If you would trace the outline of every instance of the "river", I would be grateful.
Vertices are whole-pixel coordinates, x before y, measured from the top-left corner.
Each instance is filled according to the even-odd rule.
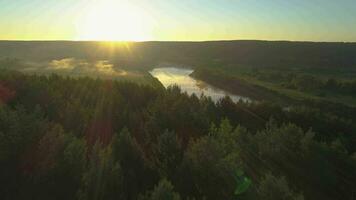
[[[241,100],[247,102],[252,101],[247,97],[232,94],[228,92],[208,84],[203,81],[197,80],[189,75],[195,71],[191,69],[180,68],[174,67],[163,67],[161,68],[156,68],[150,71],[151,75],[159,80],[166,88],[171,85],[176,85],[180,87],[182,91],[190,95],[194,93],[199,97],[202,94],[209,97],[215,102],[224,97],[228,96],[233,100],[231,101],[237,102]]]

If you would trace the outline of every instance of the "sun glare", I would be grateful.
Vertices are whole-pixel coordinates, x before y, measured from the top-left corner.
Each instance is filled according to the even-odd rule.
[[[136,7],[132,6],[128,1],[108,0],[102,1],[96,1],[91,5],[83,11],[85,13],[79,21],[77,25],[79,34],[79,40],[90,40],[113,41],[141,41],[149,39],[149,33],[147,29],[147,24],[144,23],[144,13]]]

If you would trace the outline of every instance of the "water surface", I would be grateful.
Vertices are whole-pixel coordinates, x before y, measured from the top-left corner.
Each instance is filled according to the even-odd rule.
[[[234,102],[238,102],[240,100],[249,102],[250,100],[249,98],[237,95],[235,95],[223,90],[210,85],[204,82],[193,78],[194,77],[188,76],[195,70],[189,69],[180,68],[172,67],[164,67],[162,68],[156,68],[151,71],[150,70],[150,74],[159,80],[166,88],[171,85],[176,85],[180,87],[183,92],[187,92],[190,95],[194,93],[198,96],[203,95],[211,97],[212,100],[216,102],[220,99],[228,95]]]

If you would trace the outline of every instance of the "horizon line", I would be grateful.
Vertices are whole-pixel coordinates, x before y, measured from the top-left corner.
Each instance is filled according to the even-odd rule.
[[[282,40],[284,39],[279,40],[257,39],[228,39],[206,40],[141,40],[137,41],[133,40],[80,40],[52,39],[47,40],[33,39],[0,39],[0,42],[99,42],[126,43],[135,43],[156,42],[173,42],[180,43],[178,42],[187,43],[194,43],[215,42],[226,42],[243,41],[247,41],[268,42],[285,42],[316,43],[356,43],[356,41],[324,41],[302,40]]]

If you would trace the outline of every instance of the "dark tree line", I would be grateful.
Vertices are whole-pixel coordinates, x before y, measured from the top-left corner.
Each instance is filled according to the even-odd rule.
[[[280,85],[286,88],[309,92],[319,92],[319,95],[322,96],[327,92],[340,95],[355,96],[356,94],[356,80],[354,79],[349,80],[330,78],[321,78],[314,75],[306,74],[287,73],[279,71],[270,72],[261,70],[254,70],[250,75],[257,78],[257,79],[269,82],[276,82]],[[329,75],[334,75],[331,71]],[[344,70],[347,71],[347,69]]]
[[[166,199],[174,200],[187,199],[353,199],[356,195],[354,191],[356,187],[355,126],[352,112],[343,116],[331,106],[326,108],[317,103],[286,109],[275,104],[266,102],[254,103],[234,103],[227,97],[216,103],[206,97],[189,96],[174,86],[167,89],[126,82],[86,78],[72,78],[55,75],[45,76],[27,75],[10,71],[1,71],[0,76],[0,187],[1,199]]]

